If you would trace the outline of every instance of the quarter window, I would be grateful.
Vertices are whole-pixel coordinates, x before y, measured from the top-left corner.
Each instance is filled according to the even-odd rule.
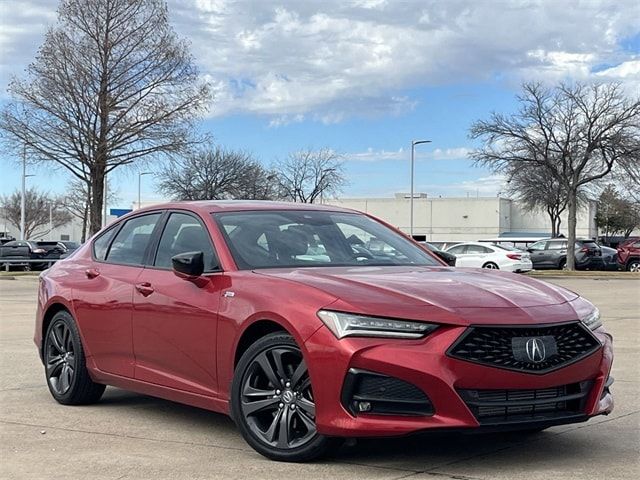
[[[101,235],[94,241],[93,246],[93,250],[94,256],[97,260],[101,261],[105,260],[109,245],[117,229],[118,228],[112,228]]]
[[[209,236],[205,228],[200,221],[191,215],[180,213],[171,213],[162,234],[155,260],[154,265],[163,268],[171,268],[172,264],[171,257],[182,253],[203,251],[204,259],[205,271],[210,271],[218,267],[218,265]]]
[[[158,213],[133,218],[127,221],[117,234],[108,252],[106,259],[108,262],[135,265],[142,265],[145,253],[153,231],[161,215],[162,214]]]

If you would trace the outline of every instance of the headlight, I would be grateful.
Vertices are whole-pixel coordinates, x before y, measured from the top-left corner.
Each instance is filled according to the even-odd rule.
[[[349,336],[381,337],[406,338],[411,339],[423,337],[437,328],[438,325],[422,322],[365,316],[354,314],[322,310],[317,313],[319,317],[338,339]]]
[[[594,310],[580,320],[591,330],[595,330],[602,325],[600,318],[600,313],[598,308],[594,307]]]

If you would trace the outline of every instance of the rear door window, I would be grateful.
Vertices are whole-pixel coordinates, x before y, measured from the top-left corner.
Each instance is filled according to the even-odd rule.
[[[106,262],[132,265],[142,265],[144,260],[145,254],[151,238],[152,233],[161,215],[160,213],[156,213],[132,218],[126,222],[116,235],[109,249],[106,258]]]

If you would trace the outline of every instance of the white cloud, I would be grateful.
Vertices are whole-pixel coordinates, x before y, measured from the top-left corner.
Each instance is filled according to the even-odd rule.
[[[601,1],[594,0],[576,5],[552,1],[532,2],[528,0],[497,2],[420,0],[397,2],[382,0],[333,0],[317,1],[281,0],[276,4],[266,1],[190,0],[169,0],[171,19],[179,33],[191,39],[193,51],[202,70],[213,81],[216,98],[210,113],[215,116],[237,113],[265,115],[276,125],[283,119],[307,118],[326,123],[335,123],[351,116],[371,116],[400,114],[415,107],[415,101],[403,92],[412,87],[501,79],[516,82],[526,79],[558,80],[564,79],[616,78],[631,84],[637,77],[637,60],[618,46],[621,39],[637,34],[640,5],[637,0]],[[3,87],[8,83],[8,73],[20,73],[32,58],[40,42],[47,23],[54,19],[54,0],[5,0],[2,4],[0,43],[3,53],[1,71]],[[618,65],[595,75],[593,69],[602,64]]]
[[[369,162],[394,161],[405,161],[409,159],[410,153],[410,145],[406,148],[401,148],[393,151],[381,150],[377,150],[370,148],[363,152],[350,153],[345,155],[346,161]],[[444,149],[439,148],[426,152],[416,151],[414,158],[418,161],[423,160],[463,160],[468,158],[472,150],[465,147],[457,147]]]

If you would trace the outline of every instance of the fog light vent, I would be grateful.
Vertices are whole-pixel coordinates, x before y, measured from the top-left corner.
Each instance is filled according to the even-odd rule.
[[[354,369],[350,369],[345,380],[342,395],[342,402],[346,409],[354,415],[366,413],[373,414],[400,415],[433,415],[433,406],[430,400],[424,392],[414,385],[403,380],[377,373]]]

